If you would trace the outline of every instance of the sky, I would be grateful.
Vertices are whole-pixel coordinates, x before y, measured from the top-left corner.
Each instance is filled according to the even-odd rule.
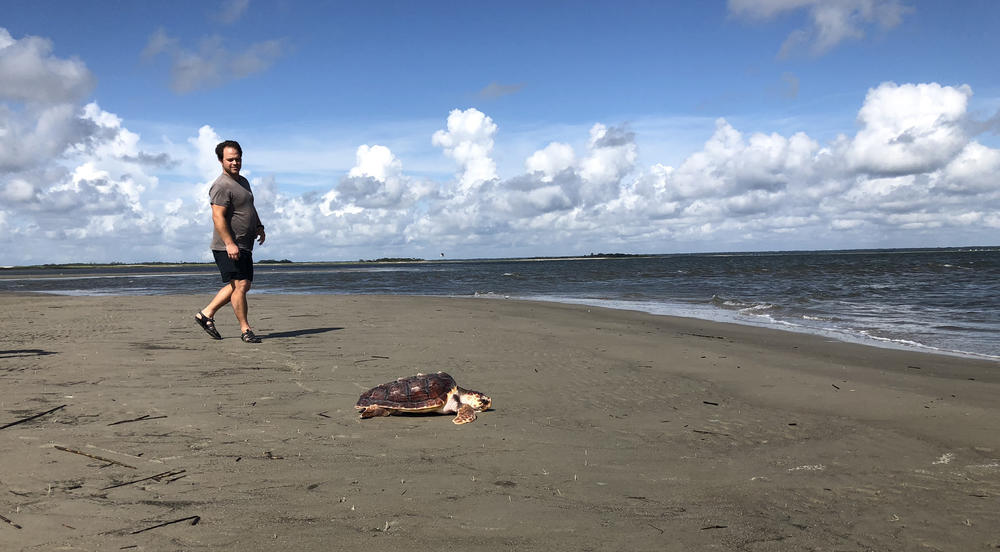
[[[243,173],[250,181],[267,236],[254,258],[330,261],[399,257],[441,259],[584,255],[594,253],[673,253],[1000,245],[1000,32],[1000,2],[911,0],[547,1],[366,1],[245,0],[148,2],[124,1],[0,0],[0,266],[80,262],[210,261],[211,217],[207,190],[221,171],[213,146],[232,138],[244,147]]]

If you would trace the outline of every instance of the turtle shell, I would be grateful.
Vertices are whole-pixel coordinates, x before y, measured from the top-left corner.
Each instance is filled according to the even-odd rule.
[[[419,374],[379,385],[363,393],[356,404],[356,408],[362,408],[374,405],[401,410],[426,410],[440,407],[446,404],[450,392],[456,388],[456,382],[449,374],[442,372],[434,374]]]

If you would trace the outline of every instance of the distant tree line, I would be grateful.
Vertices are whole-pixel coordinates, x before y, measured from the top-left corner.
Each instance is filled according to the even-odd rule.
[[[635,254],[617,253],[590,253],[587,257],[636,257],[645,256],[643,255]]]

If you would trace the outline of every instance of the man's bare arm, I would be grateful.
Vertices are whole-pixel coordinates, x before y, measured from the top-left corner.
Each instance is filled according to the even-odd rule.
[[[226,216],[227,206],[212,204],[212,217],[214,226],[216,230],[226,246],[227,255],[232,259],[237,259],[239,256],[239,249],[235,242],[233,237],[226,222]]]

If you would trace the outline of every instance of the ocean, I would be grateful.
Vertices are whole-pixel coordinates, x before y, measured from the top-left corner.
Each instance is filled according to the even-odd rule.
[[[687,254],[540,259],[448,260],[407,263],[297,263],[258,264],[252,293],[324,294],[394,294],[502,299],[525,299],[590,305],[759,326],[817,334],[846,341],[1000,360],[1000,247],[937,249]],[[200,294],[208,298],[221,284],[214,266],[201,265],[123,266],[110,268],[0,269],[0,292],[35,292],[72,295],[137,295]]]

